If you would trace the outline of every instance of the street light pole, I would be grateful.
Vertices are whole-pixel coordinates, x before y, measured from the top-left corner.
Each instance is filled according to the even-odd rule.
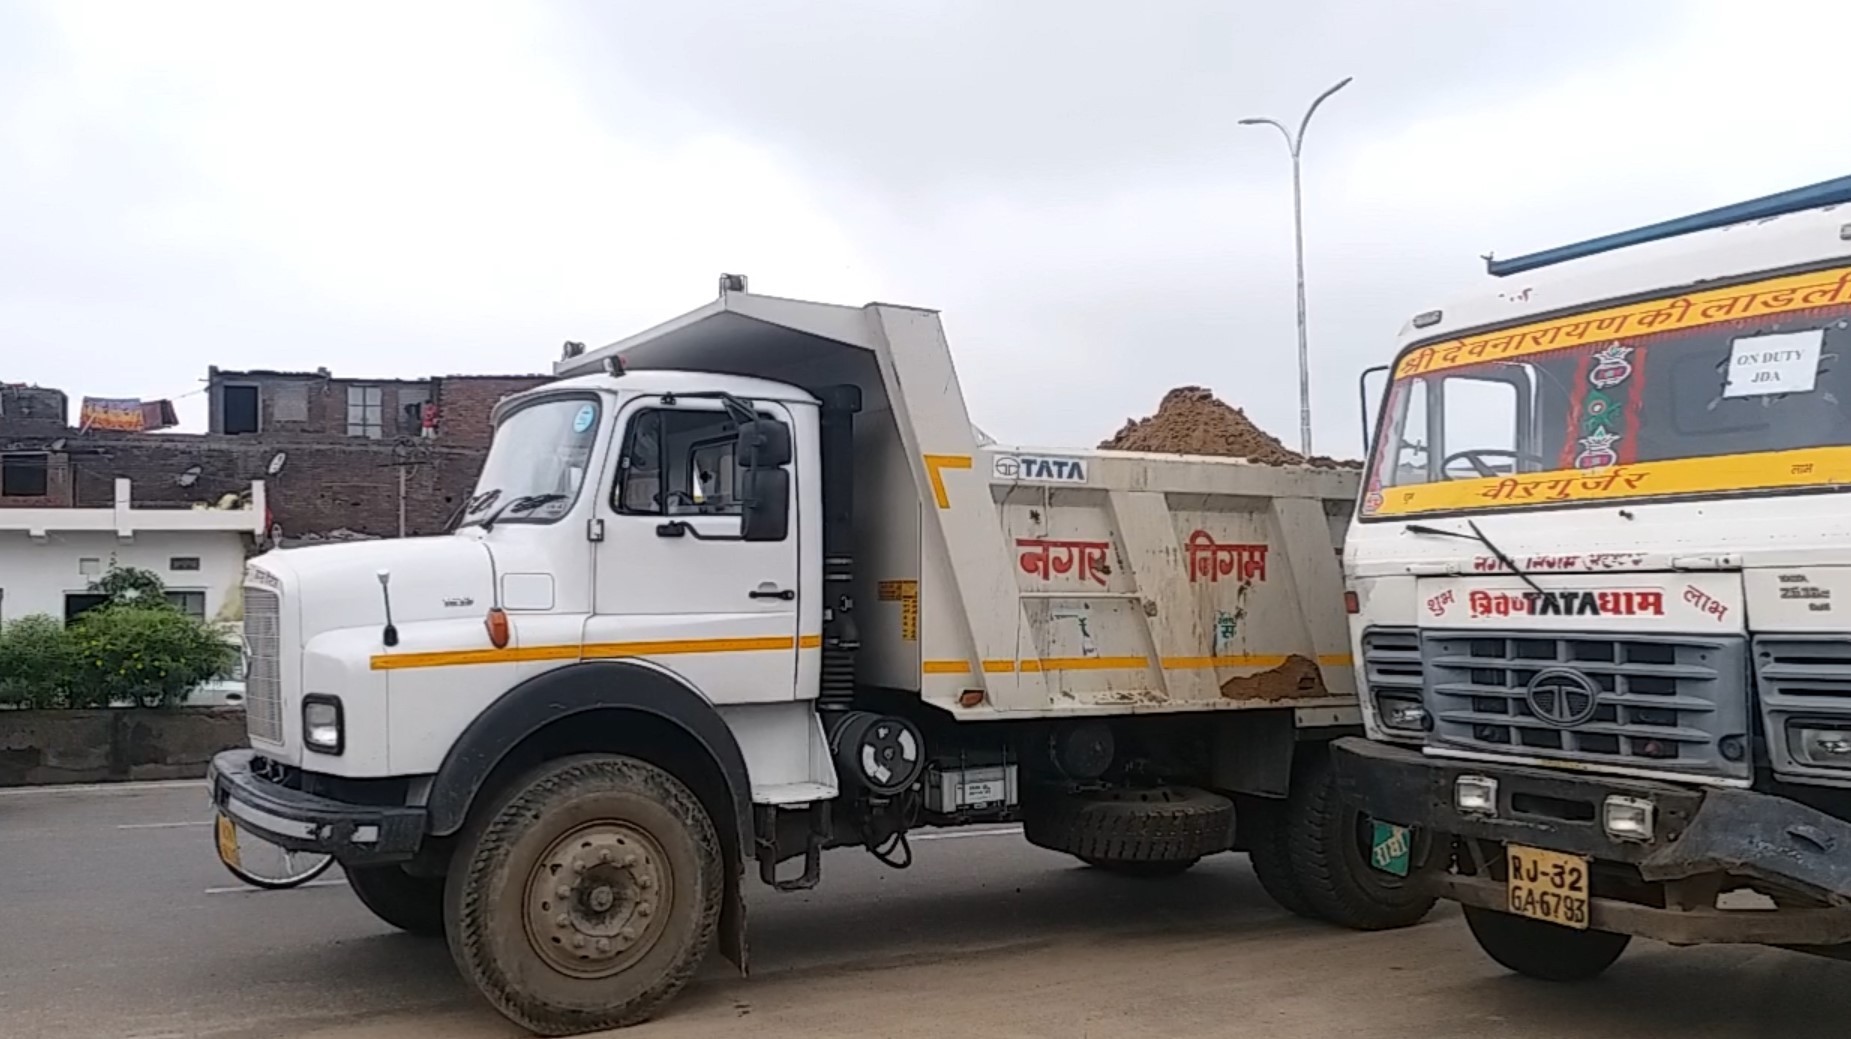
[[[1269,125],[1279,130],[1286,141],[1291,157],[1296,274],[1298,353],[1301,453],[1308,457],[1312,454],[1303,228],[1302,223],[1302,185],[1300,167],[1301,150],[1306,130],[1312,117],[1324,101],[1351,82],[1354,77],[1347,77],[1315,97],[1300,122],[1296,134],[1276,120],[1268,118],[1248,118],[1239,120],[1241,125]]]

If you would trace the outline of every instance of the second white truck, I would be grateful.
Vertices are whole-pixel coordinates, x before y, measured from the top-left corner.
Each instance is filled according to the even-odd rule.
[[[557,382],[505,401],[480,483],[453,535],[271,552],[251,561],[245,591],[250,748],[221,755],[211,785],[227,829],[339,857],[356,894],[381,919],[412,932],[446,935],[459,968],[500,1012],[536,1033],[563,1034],[643,1021],[685,984],[713,946],[745,967],[744,875],[785,890],[817,884],[826,848],[856,846],[903,867],[915,828],[1020,820],[1028,839],[1114,873],[1160,877],[1227,850],[1247,850],[1265,887],[1290,910],[1357,928],[1388,928],[1419,920],[1432,898],[1366,861],[1411,833],[1373,825],[1335,799],[1325,744],[1360,728],[1338,550],[1359,489],[1356,471],[1194,457],[1000,448],[974,433],[937,314],[899,305],[845,307],[752,295],[728,278],[718,301],[616,344],[565,358]]]

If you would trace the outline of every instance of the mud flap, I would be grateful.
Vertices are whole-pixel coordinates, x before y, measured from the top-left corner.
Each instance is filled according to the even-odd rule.
[[[728,856],[734,861],[729,864],[727,889],[722,906],[718,939],[721,953],[744,975],[749,974],[749,963],[747,933],[747,910],[743,896],[744,872],[743,861],[735,854]]]
[[[1648,881],[1674,880],[1719,871],[1805,887],[1832,906],[1851,906],[1851,825],[1800,803],[1783,798],[1739,790],[1709,791],[1684,833],[1639,862],[1640,873]]]

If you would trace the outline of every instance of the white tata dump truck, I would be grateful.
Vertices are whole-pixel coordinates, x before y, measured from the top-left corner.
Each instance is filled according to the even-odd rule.
[[[1387,928],[1419,920],[1433,899],[1366,865],[1371,832],[1335,800],[1326,745],[1359,725],[1337,547],[1356,501],[1357,472],[1196,457],[998,448],[973,430],[937,313],[888,304],[846,307],[752,295],[730,277],[716,302],[595,352],[570,343],[556,382],[504,401],[479,485],[452,535],[275,551],[251,561],[244,590],[250,747],[217,758],[211,786],[225,829],[339,857],[357,897],[388,924],[447,937],[460,970],[502,1014],[536,1032],[559,1034],[642,1021],[684,984],[714,945],[745,966],[745,871],[780,890],[816,885],[825,848],[858,847],[904,867],[912,829],[1020,820],[1028,840],[1123,875],[1172,875],[1217,852],[1247,850],[1269,892],[1292,911],[1354,927]]]
[[[1334,754],[1344,799],[1368,812],[1379,867],[1462,904],[1474,938],[1500,965],[1541,979],[1572,980],[1600,974],[1636,935],[1678,944],[1758,943],[1845,956],[1851,948],[1851,470],[1851,207],[1851,178],[1492,265],[1498,289],[1415,317],[1404,331],[1347,556],[1370,740],[1343,739]]]

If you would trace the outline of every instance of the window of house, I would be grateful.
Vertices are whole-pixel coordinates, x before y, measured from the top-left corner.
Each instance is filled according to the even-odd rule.
[[[223,432],[228,435],[251,434],[260,432],[259,403],[259,387],[252,385],[225,385],[221,391]]]
[[[198,571],[201,566],[200,558],[193,556],[177,556],[170,558],[168,570],[173,571]]]
[[[41,452],[0,454],[0,496],[11,497],[43,497],[49,493],[49,454]]]
[[[620,512],[650,515],[738,515],[741,510],[734,494],[737,474],[734,453],[736,426],[724,411],[654,409],[638,414],[626,432],[615,505]]]
[[[84,613],[108,603],[108,596],[100,593],[83,592],[81,593],[66,593],[64,607],[64,619],[68,623]]]
[[[379,439],[383,432],[383,400],[381,388],[376,386],[352,386],[348,388],[347,419],[347,435]]]
[[[201,620],[205,620],[205,591],[179,591],[169,590],[164,593],[166,601],[188,616]]]

